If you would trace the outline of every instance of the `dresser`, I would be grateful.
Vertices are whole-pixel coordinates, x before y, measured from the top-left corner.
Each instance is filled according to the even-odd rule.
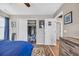
[[[66,37],[62,38],[60,36],[60,44],[59,51],[60,49],[59,55],[62,56],[79,56],[79,39],[74,38],[70,37]]]

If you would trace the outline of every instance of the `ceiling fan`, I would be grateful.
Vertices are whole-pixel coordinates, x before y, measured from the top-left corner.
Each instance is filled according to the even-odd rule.
[[[32,6],[30,4],[30,3],[23,3],[28,7]]]

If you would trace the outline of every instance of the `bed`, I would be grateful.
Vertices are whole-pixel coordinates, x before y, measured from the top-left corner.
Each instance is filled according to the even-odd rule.
[[[11,41],[7,40],[4,40],[0,41],[0,56],[31,56],[32,52],[33,46],[32,44],[24,41]]]

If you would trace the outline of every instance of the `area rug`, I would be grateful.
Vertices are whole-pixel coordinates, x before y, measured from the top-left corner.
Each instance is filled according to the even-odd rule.
[[[35,47],[34,49],[33,47],[32,56],[45,56],[45,52],[43,47]]]

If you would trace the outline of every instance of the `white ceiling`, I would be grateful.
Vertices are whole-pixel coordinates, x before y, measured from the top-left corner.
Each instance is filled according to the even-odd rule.
[[[58,8],[59,10],[59,6],[60,8],[63,3],[31,3],[31,7],[29,7],[29,8],[22,3],[0,3],[0,9],[10,15],[53,15],[57,10]]]

